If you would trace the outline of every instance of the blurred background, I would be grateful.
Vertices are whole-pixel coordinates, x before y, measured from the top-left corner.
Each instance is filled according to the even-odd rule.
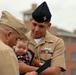
[[[76,29],[76,0],[0,0],[0,14],[1,16],[1,12],[4,10],[6,10],[10,12],[17,17],[22,20],[23,20],[22,16],[22,12],[26,11],[30,9],[31,9],[31,5],[34,3],[36,3],[38,5],[42,3],[44,1],[46,1],[49,7],[52,14],[52,22],[53,26],[56,26],[60,28],[65,29],[69,31],[74,31],[72,30]]]
[[[66,73],[63,74],[66,75],[76,75],[76,0],[0,0],[0,15],[1,17],[1,12],[4,10],[8,11],[16,17],[21,20],[25,22],[28,28],[28,30],[30,30],[29,21],[30,18],[32,13],[38,5],[39,5],[44,1],[46,1],[52,14],[52,19],[51,24],[52,22],[52,27],[48,30],[51,34],[55,35],[63,39],[64,40],[66,49],[65,54],[66,61],[67,67],[66,65],[67,69]]]

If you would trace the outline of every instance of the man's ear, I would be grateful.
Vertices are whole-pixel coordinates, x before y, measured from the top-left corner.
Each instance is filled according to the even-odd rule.
[[[30,22],[32,22],[32,18],[30,18]]]
[[[12,33],[11,31],[6,31],[5,36],[5,43],[8,44],[8,42]]]
[[[10,30],[6,32],[6,38],[9,39],[12,33]]]
[[[48,28],[51,27],[51,23],[48,23]]]

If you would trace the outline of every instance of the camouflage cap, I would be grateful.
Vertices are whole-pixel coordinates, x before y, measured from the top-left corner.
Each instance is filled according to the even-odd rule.
[[[12,28],[22,36],[24,36],[25,32],[26,34],[27,29],[25,23],[24,23],[18,19],[8,12],[6,11],[2,11],[2,15],[0,20],[0,24],[3,24],[8,26]]]

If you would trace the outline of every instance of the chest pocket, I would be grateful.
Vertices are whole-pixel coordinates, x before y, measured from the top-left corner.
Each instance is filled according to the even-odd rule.
[[[53,52],[50,48],[47,48],[40,50],[39,54],[40,52],[40,58],[41,62],[44,62],[49,59],[52,59],[53,53]]]

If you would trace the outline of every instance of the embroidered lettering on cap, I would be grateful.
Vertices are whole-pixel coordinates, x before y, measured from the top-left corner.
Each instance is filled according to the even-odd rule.
[[[45,1],[39,5],[33,12],[32,14],[32,18],[36,21],[40,23],[42,22],[46,22],[51,20],[52,15],[46,2]]]
[[[45,22],[46,18],[47,19],[45,15],[43,18]]]

